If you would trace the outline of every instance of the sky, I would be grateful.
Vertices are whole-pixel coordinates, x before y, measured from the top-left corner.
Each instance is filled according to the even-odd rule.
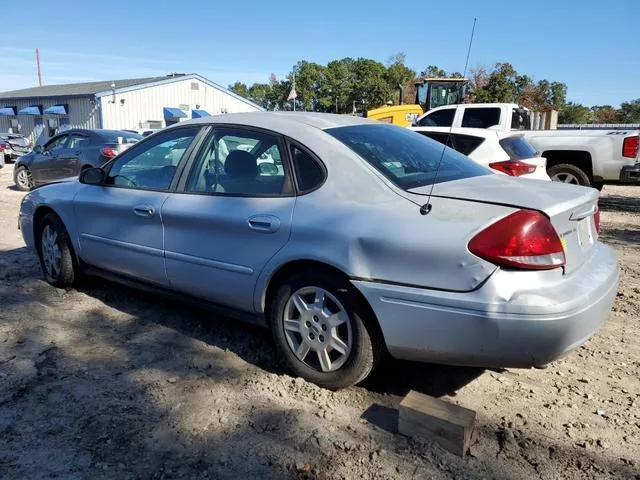
[[[139,0],[95,2],[34,0],[10,2],[3,6],[3,17],[13,25],[0,38],[0,92],[38,85],[34,50],[39,47],[44,85],[165,75],[171,72],[198,73],[225,87],[237,80],[247,83],[266,82],[272,72],[282,79],[299,59],[325,64],[332,59],[366,57],[386,63],[391,55],[404,51],[408,66],[419,72],[431,64],[449,71],[463,71],[474,16],[477,20],[469,67],[490,66],[498,62],[511,62],[519,72],[535,78],[562,81],[568,85],[568,100],[589,105],[614,105],[640,97],[640,0],[538,0],[534,1],[478,0],[392,2],[373,0],[272,1]]]

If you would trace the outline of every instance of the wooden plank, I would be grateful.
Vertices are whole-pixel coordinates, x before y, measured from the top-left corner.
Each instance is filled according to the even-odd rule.
[[[477,412],[411,390],[400,403],[398,430],[402,435],[420,437],[434,441],[447,450],[460,456],[464,455],[469,445]]]

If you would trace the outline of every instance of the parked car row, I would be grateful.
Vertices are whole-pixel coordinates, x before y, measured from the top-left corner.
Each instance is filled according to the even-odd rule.
[[[8,133],[0,134],[0,157],[6,162],[12,161],[25,154],[31,151],[31,148],[29,140],[21,135]]]
[[[42,146],[38,145],[30,152],[18,158],[14,170],[14,181],[17,188],[24,191],[28,191],[36,186],[52,182],[64,177],[77,176],[83,169],[100,166],[143,138],[139,134],[123,131],[100,129],[70,129],[53,137]]]
[[[599,241],[598,191],[589,188],[495,174],[452,148],[404,128],[349,116],[306,113],[257,112],[193,119],[151,135],[110,160],[94,152],[91,160],[75,162],[73,172],[91,164],[77,176],[32,190],[22,201],[18,222],[26,244],[38,254],[46,281],[58,287],[67,287],[92,274],[211,306],[233,318],[253,320],[270,329],[279,355],[294,374],[334,390],[363,380],[387,352],[395,358],[451,364],[499,367],[541,366],[582,345],[607,319],[617,289],[618,269],[614,252]],[[495,136],[500,150],[489,136],[473,149],[487,148],[497,154],[536,160],[516,136]],[[45,146],[24,168],[39,162],[58,172],[50,158],[62,156],[56,145],[68,147],[79,132],[70,131]],[[102,152],[105,139],[96,134],[86,141]],[[453,145],[460,149],[468,139],[453,137]]]
[[[600,189],[605,181],[618,181],[628,183],[640,183],[640,133],[636,130],[531,130],[527,113],[516,104],[502,103],[493,104],[463,104],[442,106],[428,111],[417,119],[414,126],[425,131],[437,131],[441,128],[456,130],[469,128],[508,132],[518,131],[546,161],[547,172],[551,180],[578,185],[589,186]]]

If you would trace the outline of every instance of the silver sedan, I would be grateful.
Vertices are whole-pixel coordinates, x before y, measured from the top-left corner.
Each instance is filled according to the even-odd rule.
[[[345,387],[363,380],[386,352],[397,358],[459,365],[521,367],[546,364],[584,343],[607,319],[617,287],[618,269],[614,253],[599,241],[598,191],[588,188],[496,175],[443,145],[405,129],[353,117],[321,114],[262,112],[211,117],[185,122],[147,137],[103,167],[85,170],[80,177],[34,189],[23,200],[18,222],[27,245],[38,253],[46,280],[57,287],[71,286],[87,273],[214,305],[230,317],[256,320],[271,330],[279,353],[294,373],[330,389]]]

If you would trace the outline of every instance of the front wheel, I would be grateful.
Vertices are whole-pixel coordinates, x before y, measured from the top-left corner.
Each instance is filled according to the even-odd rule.
[[[34,183],[33,178],[30,172],[25,166],[21,165],[15,169],[14,174],[14,182],[17,188],[22,191],[29,191],[34,187]]]
[[[45,279],[48,283],[59,288],[65,288],[71,286],[79,275],[78,274],[73,257],[72,247],[66,230],[62,222],[56,214],[52,213],[48,213],[43,218],[39,226],[38,251],[41,265]]]
[[[321,273],[293,274],[281,284],[273,300],[270,311],[270,324],[278,351],[295,374],[326,388],[334,390],[354,385],[364,379],[372,370],[377,362],[377,347],[372,341],[372,336],[365,323],[368,310],[349,282],[331,274]]]

